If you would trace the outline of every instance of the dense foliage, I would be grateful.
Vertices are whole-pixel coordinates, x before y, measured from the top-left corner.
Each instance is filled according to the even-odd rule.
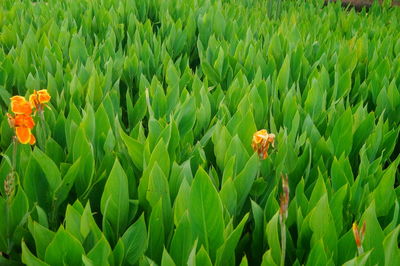
[[[0,149],[2,153],[0,169],[1,192],[0,203],[0,263],[11,265],[21,262],[31,265],[188,265],[281,264],[280,211],[279,196],[282,192],[281,175],[287,175],[290,191],[288,214],[286,222],[286,265],[295,265],[393,265],[400,261],[399,238],[399,197],[400,49],[400,9],[374,6],[368,11],[343,10],[339,2],[323,6],[323,1],[286,1],[242,0],[222,1],[200,0],[112,0],[30,1],[2,0],[0,8]],[[37,141],[35,145],[18,144],[16,151],[16,178],[7,179],[13,164],[13,131],[9,126],[6,113],[10,113],[10,97],[17,95],[27,96],[40,89],[47,89],[52,98],[44,112],[44,123],[32,129]],[[251,147],[253,133],[264,128],[275,134],[275,148],[270,147],[268,159],[262,161]],[[360,226],[366,224],[361,253],[357,248],[352,229],[353,222]]]

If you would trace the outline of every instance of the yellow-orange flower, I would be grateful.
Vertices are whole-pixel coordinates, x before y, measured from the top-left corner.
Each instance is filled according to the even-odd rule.
[[[11,100],[11,109],[13,113],[17,114],[26,115],[30,115],[32,112],[32,108],[29,102],[25,100],[25,98],[21,96],[14,96],[10,98]]]
[[[9,123],[11,127],[15,129],[15,133],[20,143],[25,144],[30,143],[32,146],[36,141],[36,140],[34,136],[31,132],[31,130],[34,126],[35,124],[31,116],[23,114],[21,115],[18,114],[14,117],[9,114],[7,114]]]
[[[27,144],[29,143],[31,145],[35,144],[36,140],[34,136],[29,128],[21,127],[17,127],[15,128],[16,132],[16,135],[21,144]]]
[[[260,159],[263,160],[267,158],[268,156],[268,152],[269,144],[270,144],[274,145],[275,135],[271,133],[269,135],[267,131],[268,130],[263,129],[258,131],[253,134],[252,143],[252,147],[254,151],[258,153]]]
[[[15,134],[17,138],[20,143],[25,144],[30,143],[32,146],[36,141],[35,136],[31,133],[31,129],[35,126],[35,124],[31,116],[32,112],[32,107],[30,103],[24,97],[20,96],[14,96],[10,98],[11,102],[11,111],[15,114],[14,116],[7,114],[10,127],[15,130]]]
[[[361,228],[362,229],[358,229],[358,227],[356,223],[353,223],[352,229],[357,248],[361,248],[365,233],[366,225],[365,220]]]
[[[30,105],[31,103],[32,108],[41,109],[44,104],[49,102],[51,98],[46,89],[45,89],[37,91],[35,90],[34,89],[34,93],[30,95],[29,99]]]

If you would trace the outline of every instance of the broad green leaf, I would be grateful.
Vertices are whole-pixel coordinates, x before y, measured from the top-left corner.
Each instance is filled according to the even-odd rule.
[[[247,198],[252,186],[258,170],[259,170],[259,163],[260,165],[259,159],[257,154],[253,154],[253,156],[249,159],[241,172],[234,179],[234,183],[236,188],[238,201],[237,202],[237,212],[238,214],[241,210]]]
[[[123,141],[127,148],[128,152],[128,153],[134,164],[139,170],[143,170],[143,144],[131,137],[130,137],[124,133],[122,129],[121,128],[119,132]]]
[[[162,266],[174,266],[176,265],[171,257],[165,248],[164,248],[162,256],[161,265]]]
[[[192,232],[191,225],[189,219],[188,212],[185,212],[176,228],[176,229],[172,238],[170,249],[170,254],[174,261],[178,265],[185,265],[188,260],[191,251],[194,243],[194,237],[192,236]]]
[[[328,254],[324,253],[326,255],[330,257],[332,254],[336,252],[335,248],[337,245],[337,234],[332,213],[330,209],[328,199],[328,195],[324,194],[320,199],[315,207],[311,213],[310,222],[310,228],[313,233],[311,241],[311,245],[321,240],[327,248],[329,250]]]
[[[33,255],[26,245],[24,241],[22,241],[22,262],[26,264],[26,265],[37,266],[44,266],[49,265]]]
[[[376,214],[378,217],[382,216],[386,216],[394,204],[396,197],[394,189],[396,170],[398,166],[400,160],[396,160],[398,161],[393,162],[389,167],[384,173],[378,185],[373,193],[373,197],[375,201],[376,207]]]
[[[38,148],[36,147],[33,152],[32,154],[40,166],[44,173],[46,177],[48,183],[53,193],[60,184],[61,182],[61,175],[59,170],[53,161],[44,153]]]
[[[331,136],[332,141],[334,146],[335,154],[338,158],[343,153],[348,156],[352,148],[353,139],[352,130],[352,115],[351,108],[345,111],[335,123]]]
[[[384,264],[384,249],[383,247],[384,235],[376,215],[376,211],[375,202],[373,201],[368,207],[365,211],[362,216],[359,224],[366,223],[366,227],[365,236],[363,243],[363,247],[365,252],[372,250],[369,260],[371,265],[380,264]]]
[[[71,39],[71,41],[69,49],[69,56],[72,62],[75,63],[79,60],[80,62],[84,64],[85,63],[88,56],[88,53],[84,42],[80,36],[76,35],[74,35]]]
[[[238,243],[242,234],[243,230],[249,216],[249,214],[247,214],[243,217],[242,221],[239,224],[234,230],[225,240],[223,245],[219,248],[217,252],[217,256],[216,265],[223,265],[226,263],[230,263],[235,264],[235,250]]]
[[[196,265],[212,266],[213,265],[209,256],[207,252],[204,248],[203,245],[197,253],[196,256]]]
[[[199,243],[205,246],[205,248],[211,256],[211,259],[215,258],[216,252],[219,247],[223,242],[223,232],[224,224],[222,204],[218,194],[207,173],[201,168],[199,168],[193,181],[190,194],[189,209],[189,218],[194,235],[199,238]]]
[[[267,224],[266,228],[266,232],[268,241],[268,245],[270,248],[271,253],[273,260],[276,264],[277,265],[279,265],[281,260],[281,254],[280,235],[278,230],[279,226],[279,222],[278,216],[279,218],[279,212],[276,212],[276,213],[272,218]]]
[[[316,243],[311,250],[309,257],[308,257],[306,265],[327,265],[328,259],[325,253],[323,240],[322,239],[316,242]]]
[[[165,229],[163,223],[163,212],[162,208],[163,204],[163,200],[161,197],[157,204],[153,207],[151,212],[149,221],[148,241],[149,245],[146,253],[149,257],[157,263],[160,263],[161,261],[163,249],[165,242]]]
[[[290,55],[287,55],[284,60],[281,68],[277,77],[277,87],[279,91],[283,93],[284,92],[288,90],[288,84],[290,76]]]
[[[122,167],[117,159],[116,159],[110,174],[105,185],[103,193],[101,197],[101,212],[113,228],[116,237],[119,237],[125,229],[128,223],[129,211],[129,201],[128,182],[127,177]]]
[[[57,207],[62,204],[65,199],[67,198],[69,193],[71,189],[74,184],[74,182],[77,177],[78,176],[81,159],[80,158],[74,162],[69,168],[67,172],[63,178],[62,178],[61,182],[54,192],[55,198],[57,203],[56,204]]]
[[[136,263],[138,260],[144,253],[147,248],[147,231],[143,213],[139,219],[126,230],[122,237],[123,242],[125,247],[125,261],[132,265]]]
[[[351,260],[350,260],[343,264],[343,266],[354,266],[358,265],[359,266],[366,265],[367,262],[371,253],[371,251],[367,251],[369,252],[365,252],[359,256]]]
[[[112,251],[110,246],[104,236],[102,236],[102,237],[96,244],[89,252],[87,256],[93,263],[93,265],[99,265],[105,266],[110,265],[108,261],[108,259]]]
[[[82,261],[81,257],[85,252],[80,242],[70,234],[66,231],[61,226],[50,243],[46,249],[45,256],[45,261],[51,265],[80,265]]]
[[[237,200],[237,194],[235,186],[235,184],[230,176],[225,182],[222,187],[220,193],[219,191],[219,195],[224,206],[229,212],[232,217],[236,214]]]
[[[48,246],[54,237],[55,233],[46,228],[38,223],[34,221],[28,223],[29,230],[33,237],[34,238],[37,256],[41,259],[44,259],[47,246]]]
[[[385,257],[385,264],[386,266],[393,265],[400,261],[400,250],[398,246],[398,237],[400,229],[400,225],[398,225],[395,229],[386,236],[383,242],[384,251]]]

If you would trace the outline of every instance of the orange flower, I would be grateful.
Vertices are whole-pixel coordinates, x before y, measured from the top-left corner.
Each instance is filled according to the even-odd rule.
[[[362,229],[358,229],[358,227],[356,223],[353,223],[352,229],[357,248],[359,249],[362,248],[362,241],[363,243],[365,233],[366,225],[365,220],[361,228]]]
[[[10,98],[11,100],[11,110],[16,114],[26,115],[30,115],[32,113],[32,109],[30,104],[26,101],[24,97],[20,96],[14,96]]]
[[[34,89],[34,93],[30,95],[29,100],[30,103],[32,107],[34,107],[37,109],[41,109],[44,104],[49,102],[51,98],[46,89],[45,89],[37,91],[35,90]]]
[[[36,141],[36,140],[34,136],[31,132],[31,130],[34,126],[35,124],[31,116],[27,115],[18,115],[18,114],[14,117],[9,114],[7,114],[10,127],[14,128],[15,129],[15,133],[20,143],[25,144],[30,143],[32,146]]]
[[[271,143],[273,147],[274,145],[275,135],[271,133],[272,134],[268,134],[267,130],[263,129],[254,133],[252,140],[252,144],[251,144],[254,151],[258,153],[260,159],[263,160],[267,158],[268,156],[268,152],[269,144]]]
[[[16,115],[14,119],[14,123],[15,127],[23,127],[31,129],[35,126],[35,124],[32,117],[28,115]]]
[[[36,142],[36,140],[34,136],[29,128],[21,127],[17,127],[15,128],[16,132],[16,135],[20,143],[24,144],[28,144],[28,143],[32,145]]]

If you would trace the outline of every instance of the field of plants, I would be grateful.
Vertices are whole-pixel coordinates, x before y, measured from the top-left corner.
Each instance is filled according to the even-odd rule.
[[[0,265],[235,265],[399,265],[400,141],[400,8],[375,5],[359,12],[336,3],[325,4],[321,1],[231,0],[82,0],[56,1],[1,0],[0,8]]]

